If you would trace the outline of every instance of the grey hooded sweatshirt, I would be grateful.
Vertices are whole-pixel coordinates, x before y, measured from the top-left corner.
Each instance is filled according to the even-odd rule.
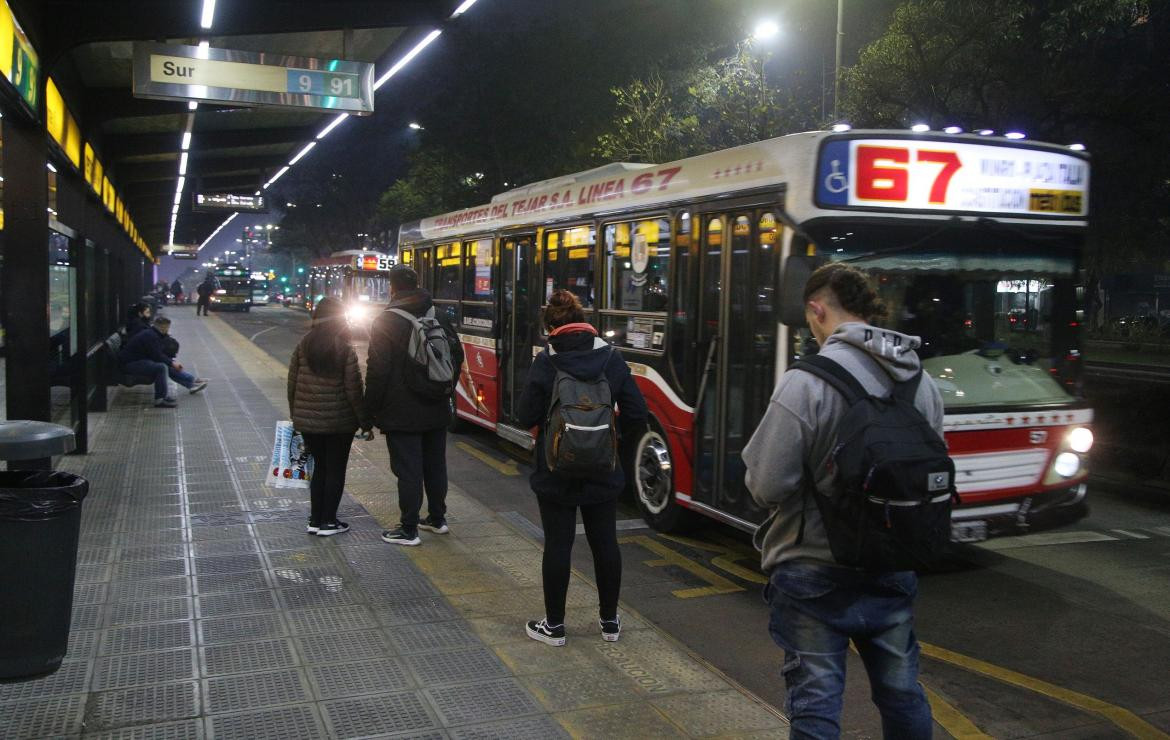
[[[783,561],[800,558],[834,564],[821,516],[813,499],[801,496],[806,466],[812,473],[817,490],[825,494],[833,491],[835,471],[826,465],[838,434],[838,424],[847,407],[843,397],[820,378],[804,371],[790,371],[783,374],[771,397],[768,409],[742,454],[747,469],[746,484],[757,504],[773,511],[756,533],[753,544],[762,552],[762,568],[766,573]],[[920,338],[855,322],[842,323],[820,349],[820,354],[841,364],[873,395],[888,395],[894,382],[907,380],[920,370],[920,362],[915,350],[922,344]],[[931,377],[923,373],[914,403],[941,436],[944,411],[941,395]],[[796,545],[803,505],[805,509],[804,541]]]

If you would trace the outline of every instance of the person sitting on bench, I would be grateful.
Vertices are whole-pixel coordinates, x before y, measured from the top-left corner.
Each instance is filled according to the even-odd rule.
[[[208,382],[185,372],[179,362],[167,356],[164,350],[164,339],[169,332],[171,321],[163,315],[155,318],[150,329],[138,332],[124,345],[119,354],[119,360],[123,373],[129,376],[139,376],[153,379],[155,388],[154,406],[171,408],[177,406],[176,399],[168,395],[168,377],[185,387],[193,394],[203,390]]]

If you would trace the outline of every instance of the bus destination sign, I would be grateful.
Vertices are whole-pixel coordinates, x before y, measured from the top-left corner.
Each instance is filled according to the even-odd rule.
[[[191,259],[193,260],[198,258],[199,244],[168,244],[163,247],[162,252],[168,256],[177,259]]]
[[[265,197],[261,195],[246,195],[230,193],[194,193],[193,210],[201,212],[211,212],[228,211],[258,213],[267,213],[269,209]]]
[[[135,96],[154,99],[211,101],[252,106],[276,106],[364,115],[372,114],[374,107],[374,66],[369,63],[179,45],[139,42],[134,44],[133,91]]]
[[[853,138],[828,140],[821,149],[817,169],[816,202],[819,207],[988,213],[992,214],[1083,218],[1088,214],[1089,162],[1084,158],[1056,151],[1015,146],[930,140]]]

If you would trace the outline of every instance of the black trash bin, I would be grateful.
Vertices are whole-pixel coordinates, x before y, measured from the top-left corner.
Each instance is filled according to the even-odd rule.
[[[55,672],[65,657],[70,630],[82,501],[88,492],[88,481],[76,475],[60,472],[34,470],[0,472],[0,680]]]

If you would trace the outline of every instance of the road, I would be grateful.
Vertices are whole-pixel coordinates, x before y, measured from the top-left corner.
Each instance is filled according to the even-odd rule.
[[[1170,737],[1170,707],[1170,491],[1139,488],[1094,477],[1090,490],[1088,517],[1059,528],[960,548],[949,570],[922,577],[917,612],[918,633],[923,645],[922,679],[934,703],[938,737],[1051,737],[1055,738]],[[624,566],[622,597],[625,603],[769,703],[784,707],[779,670],[781,655],[767,635],[767,611],[761,601],[762,575],[747,536],[713,522],[680,538],[646,530],[631,502],[619,510]],[[527,485],[527,467],[504,454],[491,434],[475,432],[450,438],[449,463],[452,480],[515,525],[539,534],[539,512]],[[309,323],[306,313],[270,305],[245,314],[219,314],[232,328],[284,363]],[[853,738],[880,738],[880,719],[869,701],[867,683],[861,663],[851,656],[842,735]],[[574,554],[574,565],[584,574],[593,570],[583,537]]]

